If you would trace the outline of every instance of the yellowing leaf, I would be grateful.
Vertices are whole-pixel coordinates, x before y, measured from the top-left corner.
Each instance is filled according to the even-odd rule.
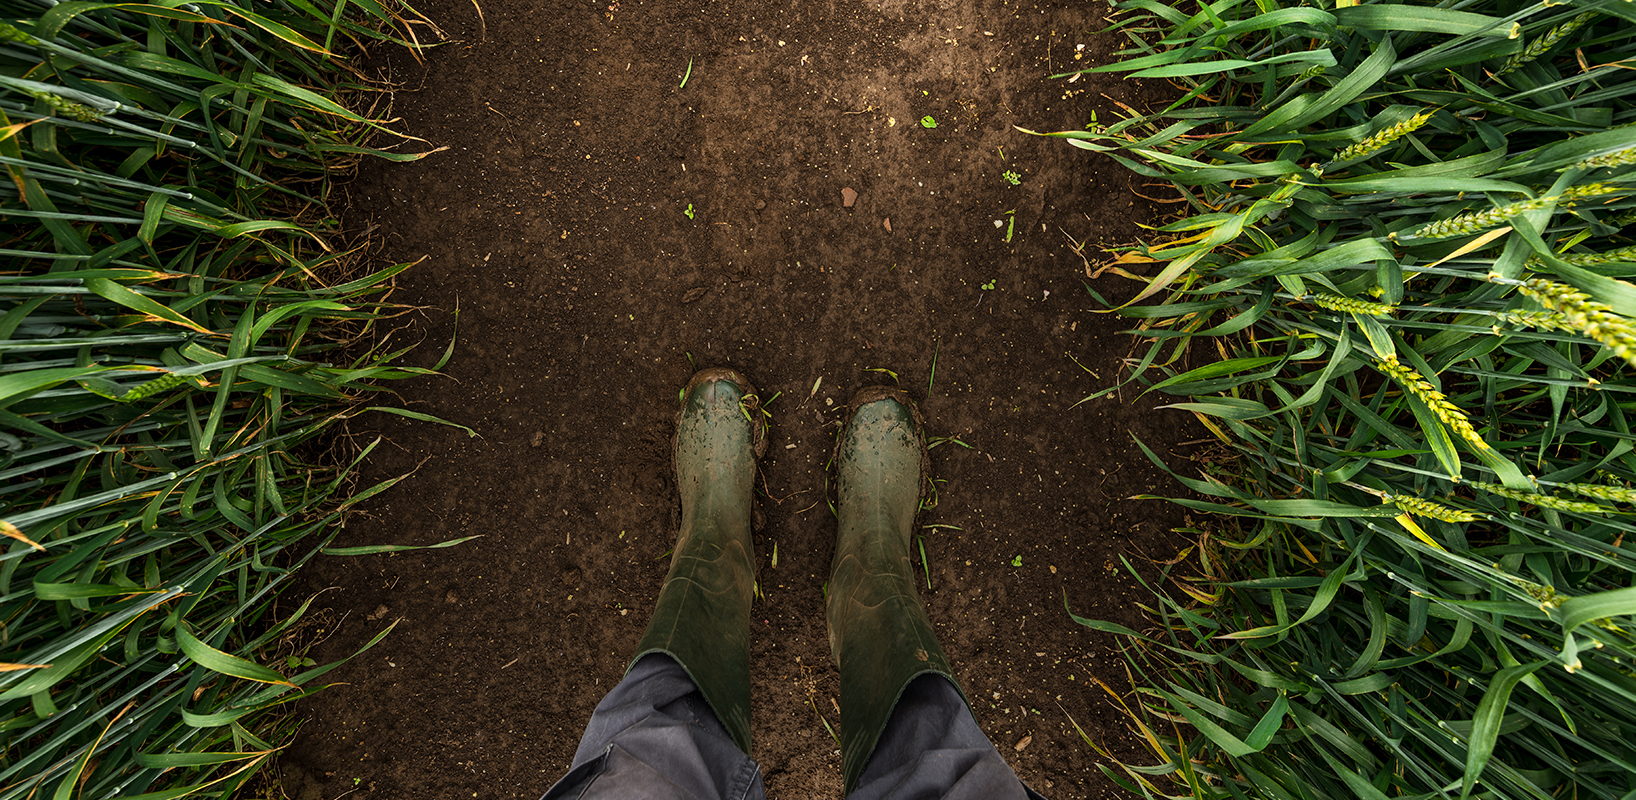
[[[1514,230],[1509,226],[1505,226],[1486,233],[1433,263],[1429,264],[1426,268],[1435,267],[1448,261],[1482,248],[1498,238]]]
[[[1438,550],[1446,552],[1446,549],[1433,539],[1419,527],[1407,513],[1396,517],[1396,521],[1422,542]]]
[[[0,520],[0,535],[8,537],[27,544],[34,548],[37,551],[45,551],[45,547],[33,541],[24,535],[16,526],[9,522],[4,520]]]

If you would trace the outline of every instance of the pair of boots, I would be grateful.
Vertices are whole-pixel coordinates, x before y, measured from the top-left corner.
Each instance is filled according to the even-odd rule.
[[[916,590],[909,545],[928,465],[920,416],[904,393],[887,387],[870,387],[855,396],[834,459],[839,524],[827,601],[831,648],[841,676],[841,743],[845,789],[853,790],[904,689],[919,675],[940,674],[958,688],[946,657],[936,639]],[[753,386],[737,371],[717,368],[698,372],[684,390],[673,449],[682,509],[681,524],[671,566],[653,616],[632,663],[653,652],[674,658],[687,672],[739,748],[750,752],[749,618],[755,579],[750,520],[756,460],[766,448],[766,427]]]

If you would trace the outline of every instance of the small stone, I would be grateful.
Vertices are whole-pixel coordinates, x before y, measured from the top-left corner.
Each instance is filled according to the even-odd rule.
[[[451,590],[446,593],[445,602],[449,604],[454,604],[458,602],[458,597],[454,591]]]
[[[883,227],[888,233],[892,232],[891,222],[889,218],[883,218]]]
[[[545,435],[543,431],[535,431],[532,435],[530,442],[530,446],[536,448],[541,446],[545,440]]]
[[[766,203],[762,200],[758,200],[755,205],[756,210],[761,210],[766,207]]]
[[[849,187],[843,187],[841,191],[843,202],[843,206],[848,208],[853,207],[859,195],[856,191]]]
[[[374,612],[366,616],[366,619],[370,621],[375,621],[383,618],[388,614],[389,610],[387,606],[383,604],[384,605],[378,605]]]

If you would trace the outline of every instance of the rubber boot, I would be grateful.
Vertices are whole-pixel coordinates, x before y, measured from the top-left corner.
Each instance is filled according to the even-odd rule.
[[[755,390],[744,376],[731,369],[715,368],[697,372],[685,389],[672,448],[681,504],[681,523],[670,567],[653,616],[631,664],[652,653],[663,653],[675,659],[686,671],[739,748],[750,753],[749,618],[755,579],[751,532],[753,480],[757,458],[766,450],[766,431]]]
[[[852,402],[850,419],[840,437],[835,457],[838,533],[827,602],[831,649],[841,677],[841,739],[845,791],[852,792],[904,689],[917,677],[930,673],[944,676],[959,689],[947,659],[936,638],[917,591],[910,551],[911,537],[929,465],[919,414],[905,394],[889,387],[870,387],[859,392]]]

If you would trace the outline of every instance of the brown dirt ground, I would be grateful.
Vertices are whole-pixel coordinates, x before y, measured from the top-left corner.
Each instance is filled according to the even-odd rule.
[[[1075,129],[1165,88],[1111,80],[1049,81],[1047,75],[1108,58],[1104,4],[1071,0],[818,1],[479,0],[434,0],[421,7],[452,39],[419,64],[400,53],[385,57],[401,129],[449,149],[412,165],[371,162],[349,187],[349,226],[376,225],[382,260],[425,260],[402,276],[394,300],[421,307],[399,338],[423,342],[408,361],[430,366],[459,326],[458,347],[445,375],[397,386],[409,408],[473,427],[481,436],[380,414],[353,424],[359,442],[385,437],[363,468],[365,482],[414,473],[353,516],[336,544],[431,544],[481,534],[452,549],[316,560],[287,605],[323,589],[312,657],[338,659],[396,620],[384,642],[331,675],[344,683],[303,704],[304,729],[278,766],[288,798],[538,798],[566,767],[594,703],[620,677],[664,576],[677,513],[667,447],[678,390],[698,365],[741,368],[772,401],[772,448],[761,464],[765,526],[757,534],[761,589],[754,642],[754,748],[773,798],[839,797],[837,675],[830,661],[821,597],[835,524],[823,501],[825,462],[846,401],[859,386],[896,379],[921,401],[933,435],[960,439],[931,450],[941,501],[922,521],[931,586],[922,594],[985,730],[1024,780],[1053,798],[1115,796],[1073,723],[1132,757],[1140,753],[1091,675],[1129,686],[1112,638],[1075,626],[1063,608],[1139,627],[1140,592],[1118,561],[1167,558],[1176,552],[1177,509],[1131,495],[1175,490],[1132,443],[1133,435],[1179,461],[1202,430],[1130,389],[1072,407],[1115,380],[1136,344],[1085,292],[1087,266],[1069,240],[1127,241],[1156,213],[1114,162],[1012,129]],[[1129,297],[1133,284],[1111,276],[1089,283],[1102,293]]]

